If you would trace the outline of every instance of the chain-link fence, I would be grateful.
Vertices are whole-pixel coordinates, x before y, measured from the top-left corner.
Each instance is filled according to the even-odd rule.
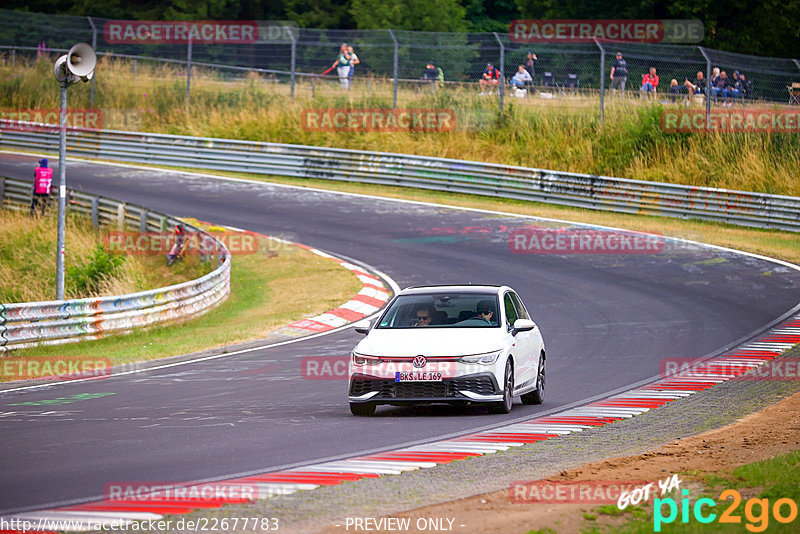
[[[135,73],[138,62],[168,62],[185,66],[188,99],[190,95],[191,72],[208,68],[223,78],[240,78],[252,71],[285,88],[293,98],[298,91],[314,95],[322,88],[338,87],[390,95],[396,108],[398,91],[460,90],[494,94],[499,100],[500,110],[510,97],[564,98],[573,95],[598,99],[601,119],[606,100],[614,98],[654,98],[665,102],[701,105],[747,104],[751,102],[792,104],[791,85],[800,82],[800,62],[796,59],[758,57],[693,46],[599,42],[584,44],[521,44],[510,41],[508,34],[421,32],[393,30],[325,30],[298,28],[290,23],[260,22],[258,39],[245,43],[208,44],[204,43],[155,44],[121,43],[108,39],[107,29],[110,19],[52,15],[0,10],[0,50],[6,61],[15,62],[18,56],[35,54],[38,46],[59,52],[80,41],[92,44],[100,56],[128,58]],[[335,69],[322,76],[337,61],[339,46],[343,41],[353,46],[360,62],[347,77]],[[716,84],[715,67],[727,72],[727,87],[733,90],[735,81],[744,77],[746,90],[727,99],[720,91],[699,88],[711,78]],[[624,84],[610,75],[619,51],[627,69]],[[498,83],[478,84],[489,62],[499,70]],[[533,78],[516,87],[511,84],[521,65]],[[433,63],[436,74],[435,82],[426,73],[427,63]],[[648,76],[652,67],[660,80],[656,87]],[[709,92],[714,98],[707,101],[699,94]]]

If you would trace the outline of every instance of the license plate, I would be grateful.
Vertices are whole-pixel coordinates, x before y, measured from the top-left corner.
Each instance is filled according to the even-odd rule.
[[[395,382],[426,382],[431,381],[433,382],[442,381],[442,372],[435,372],[414,371],[410,372],[396,372],[395,377]]]

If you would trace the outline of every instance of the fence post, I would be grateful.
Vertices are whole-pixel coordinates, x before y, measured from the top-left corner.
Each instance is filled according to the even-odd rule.
[[[318,75],[314,74],[311,78],[311,85],[312,99],[316,98],[315,97],[315,88],[316,82]]]
[[[16,48],[12,48],[11,53],[11,63],[12,67],[15,66],[16,54]]]
[[[191,71],[192,71],[192,41],[191,36],[189,36],[187,48],[187,70],[186,93],[185,101],[186,113],[188,114],[189,111],[190,99]]]
[[[599,110],[599,121],[602,125],[604,118],[604,105],[605,83],[605,52],[604,48],[596,37],[594,40],[600,51],[600,87]]]
[[[800,69],[800,61],[799,61],[796,59],[792,59],[792,60],[795,64],[797,67],[799,71]]]
[[[92,197],[91,204],[91,223],[93,228],[99,228],[99,197]]]
[[[287,27],[287,31],[291,39],[291,97],[294,101],[295,87],[296,60],[296,40],[291,29]]]
[[[87,16],[90,25],[92,30],[92,49],[97,53],[97,32],[96,27],[91,16]],[[91,79],[90,102],[90,108],[94,108],[95,90],[95,76],[93,75]]]
[[[398,66],[399,46],[397,41],[392,30],[388,28],[387,32],[388,31],[393,41],[394,45],[393,68],[393,74],[394,78],[393,87],[393,109],[397,109],[398,76]]]
[[[132,69],[132,73],[135,77],[137,70],[137,59],[135,58],[133,60]]]
[[[493,32],[494,35],[500,46],[500,68],[499,91],[499,110],[502,114],[503,111],[504,97],[505,82],[504,73],[504,61],[505,59],[504,54],[505,48],[497,32]]]
[[[706,108],[706,129],[710,131],[711,127],[710,113],[712,92],[711,79],[711,60],[703,47],[699,46],[698,48],[706,60],[706,92],[705,96]]]
[[[118,231],[122,232],[124,230],[125,214],[125,203],[119,203],[117,211],[117,223]]]

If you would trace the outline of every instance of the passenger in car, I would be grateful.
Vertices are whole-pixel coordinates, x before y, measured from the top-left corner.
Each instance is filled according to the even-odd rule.
[[[417,308],[414,322],[413,322],[412,326],[430,326],[432,322],[434,311],[432,307],[428,305],[424,305]]]

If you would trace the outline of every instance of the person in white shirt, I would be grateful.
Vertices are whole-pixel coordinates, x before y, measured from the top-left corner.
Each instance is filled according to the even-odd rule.
[[[530,74],[523,65],[519,65],[518,70],[515,74],[510,81],[510,84],[515,87],[520,89],[524,89],[527,83],[532,83],[532,78]]]

